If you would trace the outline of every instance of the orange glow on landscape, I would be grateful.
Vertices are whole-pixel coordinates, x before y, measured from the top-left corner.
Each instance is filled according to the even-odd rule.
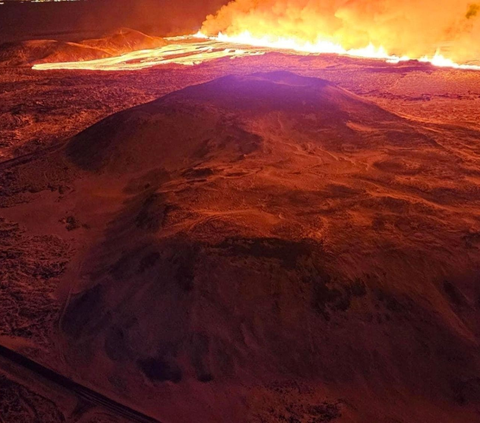
[[[382,46],[378,47],[371,44],[363,48],[353,49],[346,49],[339,44],[328,41],[320,40],[314,43],[297,41],[291,38],[272,37],[267,35],[263,37],[255,37],[246,31],[237,36],[230,36],[220,33],[214,37],[208,37],[200,32],[194,35],[167,38],[168,45],[156,49],[135,51],[115,57],[85,61],[50,63],[35,64],[32,68],[36,70],[57,70],[62,69],[83,70],[118,71],[127,71],[143,69],[165,64],[194,65],[224,57],[235,58],[252,55],[260,55],[270,52],[281,51],[286,54],[316,55],[321,54],[335,54],[363,58],[383,60],[389,63],[396,63],[415,59],[421,62],[431,63],[433,66],[472,70],[480,70],[480,65],[458,64],[438,53],[431,57],[411,58],[407,56],[398,56],[388,53]]]
[[[367,47],[356,49],[345,49],[339,44],[328,41],[320,40],[315,43],[307,42],[302,43],[290,38],[282,38],[265,36],[260,38],[253,37],[247,30],[240,35],[231,37],[220,33],[214,39],[222,41],[251,46],[266,47],[276,50],[290,50],[294,52],[298,52],[316,54],[324,54],[329,53],[334,54],[373,59],[381,59],[391,63],[397,63],[401,61],[417,60],[430,63],[435,66],[442,67],[447,67],[463,69],[480,70],[480,65],[458,64],[438,53],[431,57],[425,56],[418,58],[413,58],[406,56],[398,56],[388,53],[383,46],[377,47],[370,43]]]

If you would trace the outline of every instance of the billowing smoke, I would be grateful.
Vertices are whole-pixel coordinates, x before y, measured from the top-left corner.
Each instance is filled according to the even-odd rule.
[[[300,43],[310,42],[329,41],[339,44],[346,49],[367,47],[370,43],[377,47],[383,46],[389,54],[418,58],[425,55],[432,56],[438,51],[446,57],[459,62],[480,62],[480,5],[468,0],[234,0],[220,9],[215,15],[209,15],[203,25],[202,32],[208,35],[216,35],[220,32],[232,36],[237,36],[248,30],[253,37],[285,37]]]

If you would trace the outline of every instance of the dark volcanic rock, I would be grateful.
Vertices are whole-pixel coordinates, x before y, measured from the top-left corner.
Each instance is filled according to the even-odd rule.
[[[479,218],[480,192],[467,176],[469,167],[444,146],[457,135],[452,127],[427,127],[397,116],[323,80],[277,72],[226,77],[170,94],[155,101],[108,117],[70,140],[65,147],[10,165],[11,193],[4,201],[11,205],[20,196],[40,214],[37,225],[62,225],[62,215],[86,225],[68,233],[79,250],[69,265],[62,290],[65,306],[60,325],[64,358],[77,377],[126,397],[164,421],[409,421],[473,421],[479,403],[479,291],[474,270],[480,265],[478,248],[464,241]],[[65,178],[73,186],[67,194],[51,194]],[[35,193],[22,193],[21,186],[35,186]]]

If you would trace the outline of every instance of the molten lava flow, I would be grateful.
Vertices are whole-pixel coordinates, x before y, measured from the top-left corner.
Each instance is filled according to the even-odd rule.
[[[389,54],[383,46],[376,47],[371,43],[362,48],[358,48],[346,49],[339,44],[328,41],[320,40],[313,43],[307,41],[303,42],[296,41],[295,39],[283,37],[273,37],[265,36],[257,38],[251,35],[248,30],[237,36],[230,36],[220,33],[215,37],[211,38],[235,44],[247,45],[261,47],[266,47],[275,50],[290,50],[294,52],[299,52],[317,54],[333,53],[334,54],[375,59],[382,59],[390,63],[397,63],[401,61],[417,60],[430,63],[435,66],[461,69],[480,70],[480,65],[459,64],[437,52],[432,56],[423,56],[419,58],[412,58],[406,55],[400,56]]]
[[[463,69],[480,70],[480,64],[476,64],[480,55],[480,6],[473,4],[468,0],[425,0],[420,3],[416,0],[326,0],[313,2],[309,0],[234,0],[206,19],[200,32],[195,35],[165,39],[170,43],[158,49],[136,51],[116,57],[79,62],[36,64],[33,69],[135,70],[163,64],[193,65],[218,58],[263,54],[270,51],[282,50],[291,54],[311,54],[332,53],[357,57],[380,59],[392,63],[414,59],[437,66]]]
[[[257,50],[247,51],[240,49],[235,45],[216,40],[189,36],[184,36],[166,39],[172,43],[163,47],[155,49],[135,51],[118,56],[101,59],[82,61],[35,64],[32,69],[41,70],[54,70],[65,69],[88,70],[114,71],[133,70],[143,69],[158,65],[167,64],[194,65],[204,62],[224,57],[229,57],[233,58],[245,55],[251,55],[262,54],[262,52]]]
[[[266,36],[258,38],[253,37],[249,32],[245,32],[238,36],[228,36],[221,33],[214,37],[208,37],[200,33],[190,36],[175,37],[167,39],[172,44],[156,49],[135,51],[115,57],[84,61],[35,64],[32,68],[36,70],[55,70],[66,69],[112,71],[138,70],[165,64],[194,65],[220,58],[228,57],[232,59],[243,56],[260,55],[270,52],[281,50],[290,54],[321,54],[326,53],[385,60],[389,63],[412,60],[407,56],[400,57],[389,53],[381,46],[377,48],[371,44],[363,48],[347,50],[340,45],[327,41],[319,41],[315,43],[306,42],[302,43],[288,38],[274,38]],[[480,70],[480,65],[458,64],[438,53],[431,57],[425,56],[417,59],[422,62],[428,62],[436,66],[475,70]]]
[[[391,60],[421,59],[436,65],[457,67],[458,62],[468,65],[463,67],[479,69],[480,49],[480,6],[471,0],[323,0],[234,0],[223,7],[214,15],[208,16],[202,27],[202,33],[225,40],[275,48],[286,48],[298,51],[321,53],[325,52]]]

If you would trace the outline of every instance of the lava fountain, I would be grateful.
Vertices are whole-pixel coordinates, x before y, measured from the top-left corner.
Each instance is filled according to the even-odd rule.
[[[234,0],[218,10],[216,14],[208,16],[197,34],[167,39],[168,45],[157,49],[136,51],[115,57],[81,62],[35,64],[34,69],[136,70],[163,64],[193,65],[223,57],[232,58],[280,50],[292,54],[317,54],[328,53],[383,60],[392,63],[414,59],[437,66],[476,70],[480,70],[480,5],[472,3],[468,0],[407,0],[400,2],[392,0]]]

